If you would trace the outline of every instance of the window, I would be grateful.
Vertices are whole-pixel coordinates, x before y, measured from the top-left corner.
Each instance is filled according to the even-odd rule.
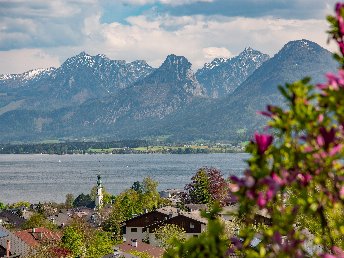
[[[190,227],[192,230],[195,226],[193,222],[190,222]]]
[[[137,228],[131,228],[131,232],[137,232]]]

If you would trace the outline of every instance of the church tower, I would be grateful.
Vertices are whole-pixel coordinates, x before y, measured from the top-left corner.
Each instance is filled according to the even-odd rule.
[[[95,202],[96,208],[100,209],[103,205],[103,194],[102,190],[103,190],[102,184],[101,177],[102,176],[98,175],[97,186],[97,194]]]

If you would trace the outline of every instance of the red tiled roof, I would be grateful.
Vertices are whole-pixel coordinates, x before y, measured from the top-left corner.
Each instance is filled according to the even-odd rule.
[[[150,255],[155,258],[159,258],[163,256],[164,250],[164,249],[147,244],[143,242],[139,242],[137,243],[137,247],[133,247],[130,243],[126,242],[123,243],[118,245],[118,248],[123,252],[128,252],[134,250],[141,252],[146,252]]]
[[[56,241],[61,239],[61,234],[57,232],[54,232],[48,229],[42,227],[40,228],[35,228],[35,232],[31,229],[20,231],[15,232],[14,234],[21,239],[26,243],[31,246],[34,247],[40,244],[40,242],[47,241]]]

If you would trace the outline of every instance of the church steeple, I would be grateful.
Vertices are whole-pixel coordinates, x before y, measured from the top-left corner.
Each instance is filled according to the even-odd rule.
[[[102,208],[103,204],[103,194],[102,189],[103,189],[102,185],[101,176],[99,175],[96,177],[98,178],[97,183],[97,194],[95,202],[95,204],[98,209]]]

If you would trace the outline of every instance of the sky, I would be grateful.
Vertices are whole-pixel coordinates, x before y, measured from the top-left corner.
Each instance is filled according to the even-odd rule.
[[[37,68],[58,67],[68,58],[84,51],[90,55],[104,54],[111,59],[128,61],[145,60],[153,67],[158,67],[170,53],[185,56],[193,65],[193,69],[198,69],[218,56],[227,58],[237,55],[247,46],[273,56],[290,40],[309,39],[334,52],[336,46],[328,44],[326,31],[328,27],[325,16],[333,13],[335,0],[48,0],[0,0],[0,74],[13,73],[20,73]]]

